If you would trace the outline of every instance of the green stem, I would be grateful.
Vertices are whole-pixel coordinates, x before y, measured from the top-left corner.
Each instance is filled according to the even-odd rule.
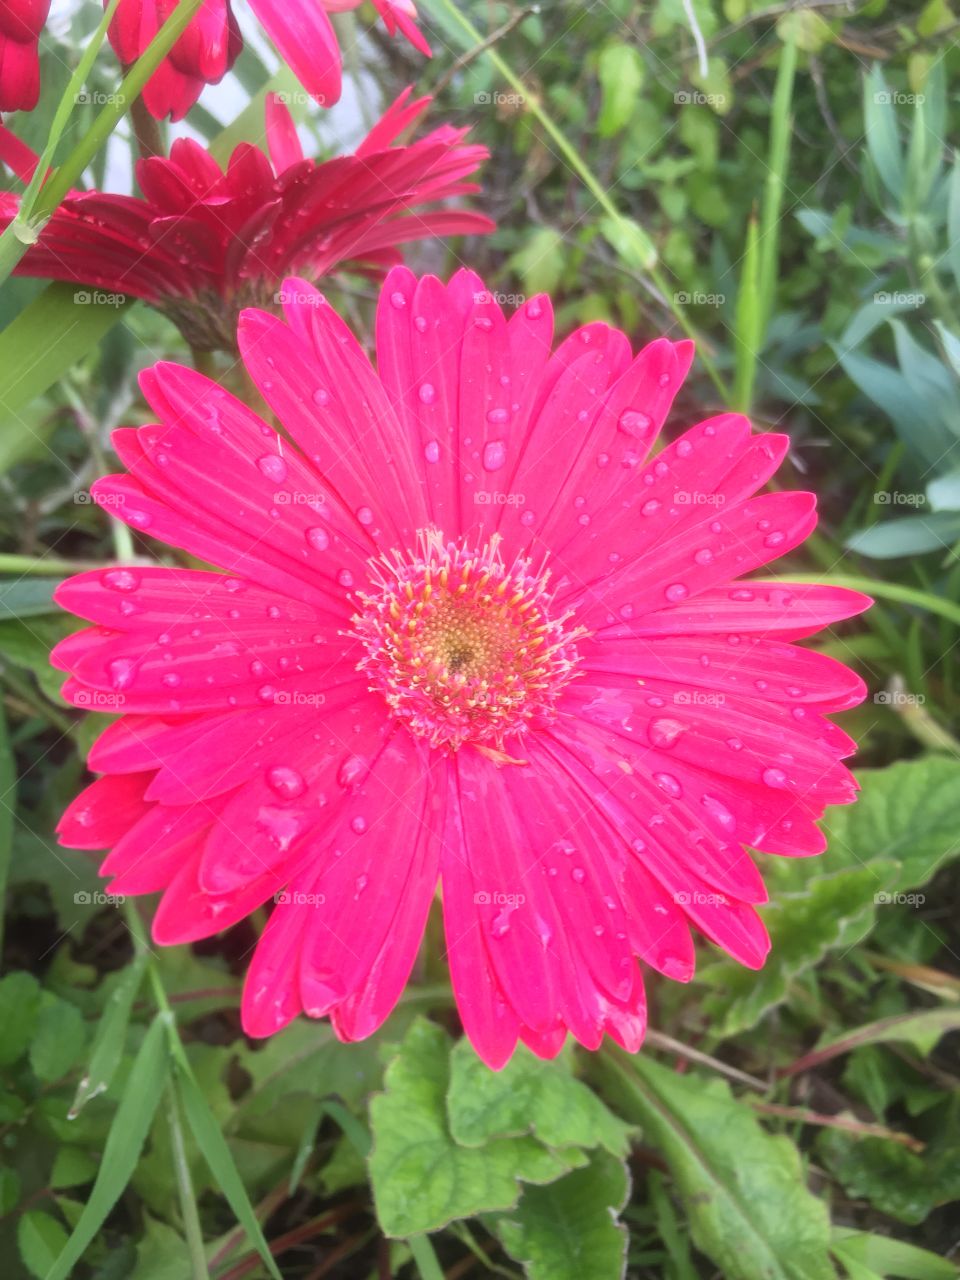
[[[120,0],[112,0],[60,103],[47,146],[24,196],[17,216],[0,237],[0,285],[4,282],[39,234],[44,224],[62,200],[80,179],[84,171],[105,143],[126,112],[201,6],[203,0],[181,0],[142,55],[122,80],[119,90],[97,116],[91,127],[75,146],[62,165],[47,177],[47,166],[76,102],[77,90],[84,80],[103,40],[110,20]]]
[[[511,87],[521,98],[526,108],[552,140],[567,163],[580,179],[613,224],[623,232],[625,239],[636,241],[639,233],[646,255],[644,269],[685,334],[697,342],[699,359],[724,400],[729,398],[726,386],[697,333],[656,264],[656,248],[638,225],[625,219],[601,183],[575,146],[544,108],[538,95],[532,92],[524,81],[492,46],[487,45],[482,35],[453,0],[435,0],[460,27],[473,43],[480,48]]]
[[[167,1085],[167,1110],[174,1167],[178,1189],[185,1235],[187,1241],[191,1267],[191,1280],[209,1280],[202,1233],[185,1145],[179,1109],[173,1082]]]
[[[876,597],[919,608],[927,612],[942,616],[960,627],[960,605],[923,591],[882,580],[855,575],[835,574],[815,575],[818,584],[844,587],[866,593]],[[792,575],[777,575],[776,581],[780,583],[809,584],[812,575]]]
[[[17,574],[23,576],[47,576],[56,577],[72,575],[82,570],[106,567],[99,561],[69,561],[50,556],[32,557],[13,554],[0,554],[0,574]]]

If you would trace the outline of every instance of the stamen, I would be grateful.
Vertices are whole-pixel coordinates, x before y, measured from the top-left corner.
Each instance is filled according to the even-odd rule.
[[[499,535],[475,550],[444,540],[437,529],[419,532],[417,552],[408,558],[398,551],[372,561],[372,592],[360,594],[364,610],[354,617],[355,633],[367,651],[358,666],[412,732],[427,739],[432,746],[455,750],[470,742],[499,762],[524,763],[503,747],[508,738],[522,733],[535,718],[553,716],[559,692],[576,675],[579,658],[575,644],[587,634],[584,628],[570,625],[571,612],[552,619],[547,569],[534,572],[530,561],[520,557],[507,569],[501,556]]]

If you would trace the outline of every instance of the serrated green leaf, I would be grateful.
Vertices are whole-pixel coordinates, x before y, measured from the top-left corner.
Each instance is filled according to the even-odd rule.
[[[158,1014],[150,1025],[135,1059],[106,1140],[96,1181],[75,1229],[43,1280],[67,1280],[131,1179],[162,1093],[168,1070],[168,1059],[163,1015]]]
[[[574,1171],[545,1187],[527,1186],[516,1209],[497,1223],[495,1229],[509,1255],[523,1264],[528,1280],[617,1280],[623,1275],[627,1244],[627,1230],[615,1220],[629,1197],[630,1179],[625,1164],[607,1152],[597,1151],[588,1166]]]
[[[86,1039],[86,1028],[80,1011],[67,1001],[48,996],[41,1007],[34,1036],[30,1048],[29,1056],[32,1069],[39,1079],[45,1082],[53,1082],[63,1077],[74,1064],[82,1052]]]
[[[917,1225],[923,1222],[935,1208],[960,1199],[960,1146],[948,1136],[928,1145],[922,1153],[913,1152],[901,1144],[877,1137],[859,1138],[834,1129],[822,1132],[817,1141],[817,1155],[852,1198],[867,1201],[878,1211],[909,1225]]]
[[[601,53],[598,62],[598,75],[602,92],[602,103],[596,126],[598,134],[605,138],[613,137],[629,124],[635,110],[644,79],[644,65],[640,53],[634,46],[621,41],[617,41],[606,46]]]
[[[449,1131],[445,1103],[449,1080],[450,1037],[438,1026],[420,1018],[413,1023],[385,1075],[386,1091],[371,1100],[370,1114],[374,1145],[368,1161],[378,1218],[386,1235],[407,1237],[433,1231],[451,1221],[513,1206],[518,1199],[520,1182],[548,1183],[585,1161],[577,1151],[553,1152],[530,1137],[495,1139],[482,1148],[459,1147]]]
[[[646,1139],[658,1148],[668,1165],[687,1211],[694,1243],[715,1262],[727,1280],[836,1280],[829,1258],[829,1219],[826,1208],[807,1190],[799,1154],[789,1138],[767,1134],[750,1108],[734,1099],[725,1081],[675,1073],[642,1055],[632,1058],[620,1051],[603,1055],[598,1067],[622,1113],[642,1125]]]
[[[495,1138],[533,1135],[549,1147],[604,1147],[616,1156],[625,1157],[629,1146],[629,1127],[611,1112],[590,1088],[573,1076],[570,1054],[564,1054],[552,1061],[543,1061],[521,1045],[503,1070],[493,1073],[478,1057],[466,1038],[454,1047],[450,1059],[450,1082],[447,1098],[447,1112],[452,1138],[463,1147],[478,1147]]]
[[[724,960],[700,972],[713,988],[703,1004],[711,1019],[711,1030],[719,1039],[753,1027],[765,1013],[783,1001],[794,978],[817,963],[831,948],[849,949],[870,932],[878,904],[898,893],[923,885],[944,861],[960,851],[960,834],[956,822],[956,798],[960,793],[960,761],[934,755],[859,774],[862,789],[856,804],[830,809],[824,823],[829,846],[821,858],[771,861],[767,866],[771,900],[761,911],[772,938],[771,954],[763,970],[754,973]]]

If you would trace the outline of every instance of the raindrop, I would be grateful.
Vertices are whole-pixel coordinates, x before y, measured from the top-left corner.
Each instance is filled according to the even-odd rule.
[[[288,472],[287,463],[277,454],[268,454],[259,458],[257,464],[262,474],[273,482],[281,483],[286,479]]]
[[[427,405],[434,403],[436,396],[435,387],[430,382],[424,382],[420,387],[418,393],[419,400],[422,404]]]
[[[768,768],[763,771],[762,778],[763,782],[768,786],[775,789],[785,789],[787,784],[787,776],[785,772],[778,768]]]
[[[287,766],[274,766],[267,772],[267,780],[270,787],[280,796],[285,799],[294,799],[303,794],[306,786],[305,780],[297,770]]]
[[[305,537],[309,545],[316,551],[324,551],[329,547],[330,539],[326,530],[318,526],[314,526],[306,530]]]
[[[683,583],[674,583],[667,587],[664,593],[668,601],[677,602],[684,600],[690,594],[688,589]]]
[[[102,578],[103,584],[111,590],[124,593],[135,591],[140,585],[140,576],[128,569],[115,569],[105,573]]]
[[[424,455],[428,463],[435,463],[439,461],[440,455],[440,446],[438,440],[432,440],[426,444],[424,451]]]
[[[503,441],[491,441],[484,447],[483,466],[489,473],[501,469],[506,462],[506,447]]]

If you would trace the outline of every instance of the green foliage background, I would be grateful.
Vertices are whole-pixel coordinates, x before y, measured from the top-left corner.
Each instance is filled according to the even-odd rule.
[[[946,1],[854,4],[692,0],[708,61],[702,69],[682,0],[540,4],[422,0],[433,62],[374,31],[350,68],[384,102],[409,81],[437,92],[435,118],[468,124],[492,152],[478,203],[500,229],[479,243],[417,246],[407,260],[445,273],[464,260],[510,300],[550,290],[564,329],[598,318],[623,326],[637,345],[659,333],[696,332],[700,357],[671,421],[674,428],[731,405],[793,437],[781,482],[820,494],[820,531],[782,570],[862,587],[879,601],[869,614],[818,639],[821,647],[861,670],[873,696],[843,722],[860,743],[861,802],[828,816],[829,852],[817,860],[765,860],[773,954],[760,974],[739,969],[706,946],[688,988],[651,978],[651,1035],[640,1057],[567,1051],[553,1064],[520,1051],[502,1074],[489,1073],[459,1034],[433,921],[418,978],[383,1031],[365,1044],[341,1046],[325,1025],[302,1022],[256,1047],[239,1033],[238,990],[257,920],[205,945],[154,952],[145,942],[150,905],[103,902],[93,858],[56,850],[52,826],[84,778],[83,755],[104,721],[66,708],[46,654],[72,624],[50,605],[51,587],[69,572],[130,552],[84,495],[110,463],[109,429],[140,418],[135,373],[158,357],[191,358],[174,328],[144,306],[88,307],[78,329],[72,288],[10,280],[0,293],[0,677],[0,859],[6,884],[4,975],[0,980],[0,1258],[10,1279],[152,1280],[501,1275],[547,1280],[727,1277],[740,1280],[954,1276],[960,1173],[960,1023],[958,655],[960,605],[960,166],[955,159],[959,21]],[[44,45],[44,102],[14,130],[42,150],[58,99],[101,13],[88,3]],[[232,122],[198,106],[189,119],[222,156],[243,136],[259,142],[262,92],[290,82],[248,48],[236,72],[255,105]],[[373,290],[357,281],[333,281],[330,296],[369,337]],[[61,160],[92,128],[94,112],[74,111],[56,151]],[[111,93],[119,72],[106,49],[86,77],[89,88]],[[338,149],[331,124],[312,109],[303,116],[319,152]],[[112,145],[134,149],[125,122]],[[104,181],[102,150],[87,177]]]

